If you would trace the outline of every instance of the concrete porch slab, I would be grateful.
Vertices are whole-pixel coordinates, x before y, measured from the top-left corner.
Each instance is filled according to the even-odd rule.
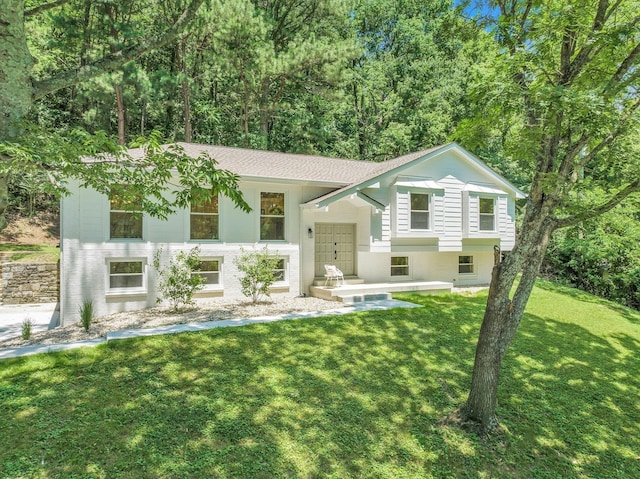
[[[310,286],[310,292],[312,296],[328,300],[352,302],[354,297],[362,296],[364,298],[370,295],[399,292],[436,293],[447,292],[451,292],[453,287],[453,283],[437,281],[409,281],[407,282],[371,283],[365,284],[346,284],[336,287]]]

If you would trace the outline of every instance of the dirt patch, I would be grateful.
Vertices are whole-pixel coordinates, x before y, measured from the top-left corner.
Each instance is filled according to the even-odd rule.
[[[0,232],[0,244],[19,244],[32,245],[34,244],[56,246],[59,242],[59,216],[57,213],[45,212],[41,212],[32,217],[24,217],[14,214],[7,215],[8,226]]]

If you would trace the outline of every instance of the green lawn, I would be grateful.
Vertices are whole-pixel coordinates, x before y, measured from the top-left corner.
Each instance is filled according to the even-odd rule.
[[[57,262],[59,258],[59,248],[51,245],[27,244],[0,244],[0,252],[12,252],[9,258],[6,259],[7,262],[28,262],[32,263]]]
[[[102,347],[0,362],[0,477],[116,477],[309,478],[314,477],[431,478],[640,478],[640,314],[584,294],[541,281],[535,291],[519,333],[504,362],[498,412],[506,431],[502,438],[484,442],[455,428],[441,426],[438,422],[465,399],[479,325],[486,296],[402,296],[425,305],[422,309],[375,312],[116,342]]]

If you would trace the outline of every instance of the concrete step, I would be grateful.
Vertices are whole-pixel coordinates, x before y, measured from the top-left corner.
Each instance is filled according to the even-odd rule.
[[[364,279],[354,276],[345,276],[344,280],[344,284],[349,285],[364,284]],[[323,277],[316,277],[313,282],[313,286],[324,286],[326,279]],[[331,283],[333,286],[334,282],[332,279]],[[342,283],[342,281],[339,282]]]
[[[350,305],[355,303],[368,301],[391,300],[393,295],[390,293],[370,293],[368,294],[361,294],[349,295],[337,296],[342,303]]]
[[[377,283],[369,283],[347,284],[335,287],[313,286],[310,287],[310,294],[315,297],[328,300],[341,301],[340,297],[346,296],[365,295],[384,293],[384,294],[398,292],[414,292],[422,294],[429,294],[445,292],[451,292],[453,284],[448,282],[432,281],[409,281],[407,282]]]

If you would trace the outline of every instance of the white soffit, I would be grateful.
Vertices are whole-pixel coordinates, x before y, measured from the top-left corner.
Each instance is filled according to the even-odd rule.
[[[397,186],[428,189],[437,190],[444,190],[444,187],[435,181],[430,179],[422,178],[398,177],[395,183],[396,187]]]
[[[507,192],[499,189],[488,186],[481,185],[468,183],[463,189],[465,191],[479,193],[499,195],[507,195]]]

